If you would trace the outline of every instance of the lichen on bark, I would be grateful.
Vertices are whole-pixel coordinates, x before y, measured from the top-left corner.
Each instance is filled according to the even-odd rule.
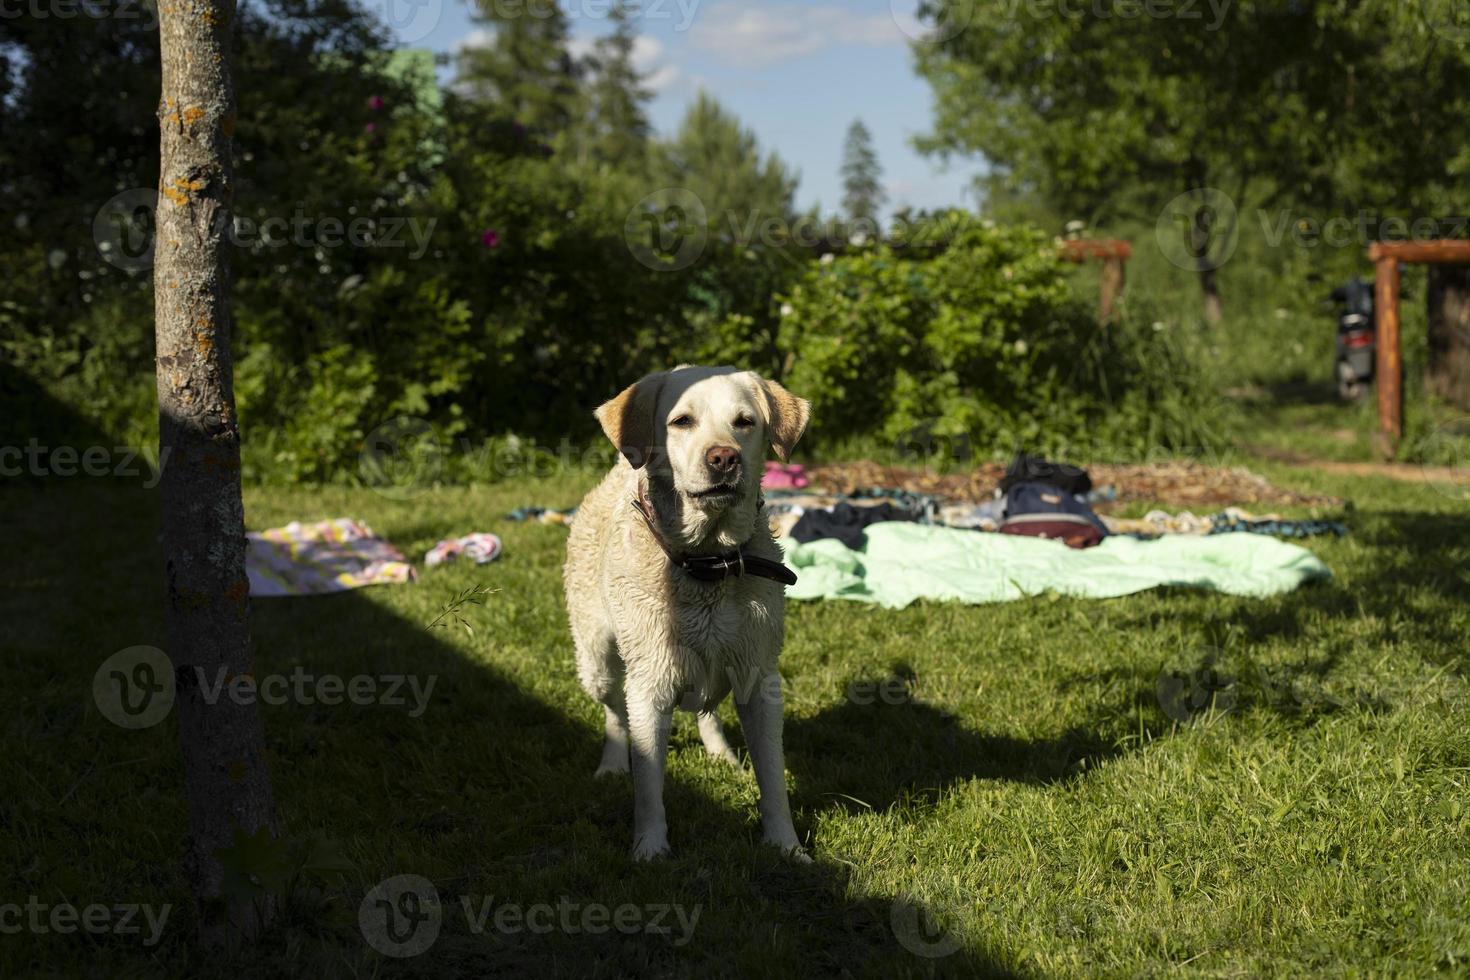
[[[191,832],[183,861],[200,906],[200,941],[212,948],[254,939],[271,912],[271,903],[226,899],[221,851],[233,846],[237,833],[275,832],[274,800],[265,761],[263,733],[255,705],[224,697],[207,700],[196,678],[251,673],[239,439],[232,380],[228,225],[233,176],[230,163],[234,113],[228,46],[235,5],[229,0],[197,0],[159,7],[163,87],[159,105],[161,164],[155,240],[155,324],[161,458],[169,460],[161,475],[168,604],[168,641],[174,666]]]

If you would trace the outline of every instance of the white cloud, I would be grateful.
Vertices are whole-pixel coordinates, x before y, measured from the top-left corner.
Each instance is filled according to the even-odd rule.
[[[485,48],[491,46],[494,40],[494,32],[487,28],[477,28],[455,43],[454,48],[456,54],[466,49],[473,48]]]
[[[573,37],[568,40],[567,49],[574,59],[581,59],[590,55],[595,47],[596,39],[591,37]]]
[[[908,40],[892,16],[884,14],[859,16],[839,6],[775,6],[725,4],[705,12],[691,32],[693,45],[711,52],[728,64],[744,67],[760,66],[779,61],[808,56],[831,46],[882,46],[903,44]]]
[[[635,40],[632,56],[634,67],[645,75],[645,84],[654,92],[661,92],[673,86],[681,77],[680,69],[675,65],[664,62],[665,47],[658,39],[645,35],[638,35]]]
[[[673,65],[664,65],[649,73],[644,80],[648,89],[656,93],[660,93],[671,88],[681,80],[682,76],[680,69]]]
[[[645,35],[636,35],[632,55],[633,66],[644,76],[645,85],[657,94],[672,86],[682,78],[681,70],[675,65],[664,63],[665,47],[658,39]],[[582,36],[570,38],[568,49],[574,58],[583,58],[593,53],[597,38]]]
[[[646,70],[659,61],[664,52],[664,44],[657,39],[647,35],[637,35],[634,40],[632,59],[635,66],[641,70]]]

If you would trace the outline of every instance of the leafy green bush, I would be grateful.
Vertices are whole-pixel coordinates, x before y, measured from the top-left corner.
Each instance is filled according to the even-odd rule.
[[[813,436],[828,443],[875,432],[897,441],[965,438],[972,446],[1000,454],[1022,447],[1035,451],[1133,454],[1209,444],[1220,416],[1186,353],[1173,339],[1131,320],[1099,327],[1090,308],[1074,298],[1053,242],[1034,228],[996,226],[954,214],[940,217],[954,235],[942,251],[881,245],[811,265],[785,299],[779,345],[791,361],[784,381],[813,402]]]
[[[19,320],[0,343],[0,361],[22,374],[49,396],[103,431],[113,444],[142,448],[155,460],[158,431],[158,406],[153,364],[152,297],[149,291],[127,284],[100,295],[68,324],[28,331]],[[22,400],[5,406],[6,414],[26,415],[29,407]],[[40,433],[50,428],[44,420],[33,420],[25,427]],[[4,315],[0,312],[0,329],[5,329]]]

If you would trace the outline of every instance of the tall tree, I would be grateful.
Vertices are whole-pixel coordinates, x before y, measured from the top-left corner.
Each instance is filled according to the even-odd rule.
[[[568,50],[569,31],[566,16],[557,4],[506,4],[497,0],[478,0],[473,20],[492,32],[488,44],[469,46],[461,50],[458,60],[458,88],[472,97],[495,103],[503,113],[547,137],[566,133],[580,111],[576,61]]]
[[[645,86],[645,78],[634,63],[637,38],[626,7],[620,0],[609,13],[615,29],[597,40],[586,66],[586,93],[588,108],[586,122],[588,153],[595,161],[629,169],[637,169],[646,161],[652,129],[645,110],[652,95]]]
[[[841,173],[844,187],[843,206],[849,220],[852,224],[866,226],[874,230],[878,228],[879,212],[886,199],[880,179],[882,171],[873,148],[871,134],[860,118],[850,125],[846,135]]]
[[[755,134],[703,90],[686,113],[673,140],[664,145],[664,171],[666,180],[697,195],[712,223],[717,223],[721,231],[729,230],[732,220],[737,226],[750,227],[767,218],[790,221],[798,177],[774,152],[763,155]]]
[[[1344,170],[1359,166],[1362,136],[1400,126],[1406,113],[1389,111],[1399,120],[1374,120],[1363,108],[1420,89],[1372,82],[1385,52],[1398,45],[1418,51],[1417,68],[1428,69],[1436,58],[1418,6],[1390,0],[1244,0],[1224,5],[1179,6],[1171,16],[1104,16],[1084,9],[1017,7],[1006,0],[935,0],[927,6],[938,21],[967,28],[917,49],[920,71],[935,86],[935,131],[919,145],[935,154],[980,153],[993,165],[992,184],[1035,194],[1057,209],[1095,224],[1121,215],[1154,219],[1171,202],[1177,240],[1170,258],[1198,269],[1207,315],[1218,316],[1222,306],[1215,274],[1225,244],[1236,231],[1230,216],[1287,202],[1303,205],[1338,203]],[[1404,63],[1393,75],[1410,75],[1409,60]],[[1415,106],[1432,101],[1416,93]]]
[[[200,906],[201,940],[212,947],[254,937],[271,910],[226,896],[220,852],[236,845],[237,835],[275,835],[274,799],[266,766],[261,724],[254,702],[225,697],[206,698],[203,685],[216,679],[254,676],[248,630],[249,595],[240,476],[240,445],[233,391],[228,243],[233,185],[231,142],[236,112],[229,51],[235,11],[234,0],[202,0],[195,6],[165,5],[159,9],[162,90],[158,113],[161,135],[154,279],[156,356],[168,637],[174,669],[190,822],[187,872]]]

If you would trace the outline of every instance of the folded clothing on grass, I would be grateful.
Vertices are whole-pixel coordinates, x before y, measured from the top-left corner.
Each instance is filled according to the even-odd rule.
[[[1317,519],[1285,519],[1276,514],[1255,515],[1239,508],[1232,507],[1208,516],[1198,516],[1188,511],[1172,514],[1162,510],[1151,510],[1142,518],[1133,519],[1110,517],[1101,518],[1111,533],[1148,538],[1174,534],[1195,535],[1209,535],[1231,533],[1251,533],[1293,538],[1329,535],[1340,537],[1349,534],[1349,528],[1340,521]]]
[[[536,506],[524,506],[515,509],[506,515],[506,519],[515,522],[535,521],[544,524],[570,525],[575,516],[576,507],[565,510],[560,510]]]
[[[1233,595],[1264,596],[1289,591],[1306,582],[1331,577],[1327,566],[1305,548],[1257,534],[1228,534],[1203,537],[1176,535],[1148,541],[1115,535],[1084,551],[1070,549],[1060,541],[897,522],[868,525],[863,550],[854,550],[831,538],[805,544],[785,538],[786,561],[800,578],[785,594],[792,599],[849,599],[899,609],[919,599],[951,600],[977,604],[1013,600],[1048,592],[1107,599],[1167,585],[1212,589]]]
[[[489,563],[500,556],[502,549],[501,539],[495,534],[487,532],[476,532],[457,538],[444,539],[435,544],[425,555],[425,565],[432,567],[453,560],[462,555],[478,565]]]
[[[826,539],[834,539],[853,549],[862,547],[865,527],[878,523],[915,520],[912,514],[889,503],[855,507],[843,501],[829,510],[815,509],[805,511],[791,528],[789,534],[795,541],[804,542]]]
[[[334,593],[376,584],[396,584],[415,580],[416,573],[403,554],[387,541],[376,536],[366,524],[347,518],[304,524],[295,521],[283,527],[247,533],[246,567],[251,597],[272,597]]]

